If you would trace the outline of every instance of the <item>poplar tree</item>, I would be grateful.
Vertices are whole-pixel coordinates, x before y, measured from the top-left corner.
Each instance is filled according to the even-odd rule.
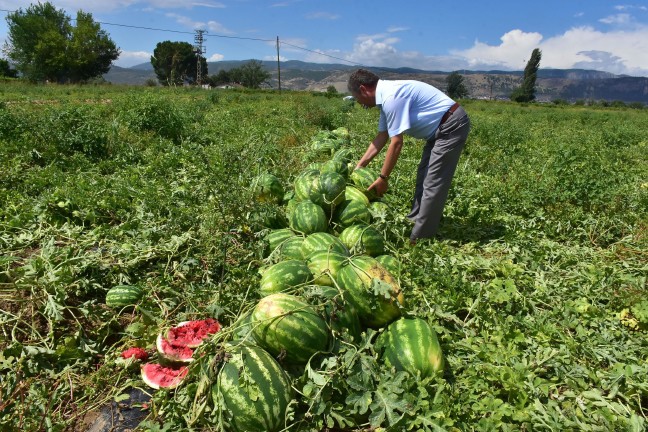
[[[515,89],[511,95],[511,100],[518,102],[530,102],[535,100],[535,86],[539,67],[542,54],[540,49],[537,48],[532,51],[531,57],[527,63],[524,72],[523,82],[521,86]]]

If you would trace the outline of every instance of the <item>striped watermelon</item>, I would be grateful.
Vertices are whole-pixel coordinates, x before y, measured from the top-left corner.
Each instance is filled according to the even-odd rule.
[[[339,270],[337,280],[339,286],[343,289],[345,297],[356,308],[361,321],[366,327],[377,328],[383,327],[401,316],[401,307],[404,303],[404,298],[398,283],[390,273],[373,258],[365,255],[359,255],[349,259],[346,265]]]
[[[319,251],[334,251],[347,256],[349,252],[346,246],[341,242],[339,238],[331,234],[324,232],[316,232],[307,236],[302,244],[301,251],[303,256],[307,257],[313,253]]]
[[[262,298],[256,306],[252,314],[253,330],[253,335],[258,344],[275,356],[283,355],[288,362],[301,364],[307,362],[311,356],[320,351],[326,351],[328,348],[330,336],[326,322],[323,318],[313,307],[296,296],[283,293],[276,293]]]
[[[297,234],[289,228],[285,228],[281,229],[276,229],[271,231],[265,236],[264,240],[268,245],[267,252],[266,256],[276,250],[283,243],[288,239],[297,237]]]
[[[342,175],[335,172],[325,172],[319,176],[319,191],[321,195],[321,204],[324,209],[329,211],[336,206],[345,201],[346,180]]]
[[[321,165],[320,172],[323,173],[330,172],[334,172],[341,175],[346,179],[348,178],[349,172],[347,163],[341,160],[333,159],[325,162]]]
[[[333,154],[332,159],[335,160],[340,161],[347,165],[356,159],[353,153],[353,150],[347,147],[342,147],[344,148],[341,148]]]
[[[304,241],[304,237],[300,235],[295,237],[290,238],[283,242],[277,250],[278,254],[277,261],[289,260],[303,260],[304,256],[302,253],[302,245]]]
[[[340,269],[347,259],[347,255],[342,254],[332,251],[321,250],[315,252],[308,256],[306,260],[308,267],[314,278],[313,283],[317,285],[330,286],[334,286],[334,282]]]
[[[311,280],[313,277],[309,268],[305,261],[293,259],[279,262],[271,266],[265,270],[262,276],[259,288],[259,293],[263,296],[279,292],[285,291],[303,284]]]
[[[254,197],[258,202],[281,203],[285,192],[281,182],[275,175],[268,173],[264,173],[256,178],[253,183]]]
[[[383,221],[387,218],[389,209],[388,205],[386,203],[379,201],[373,201],[369,206],[369,210],[371,214],[374,218],[383,220]]]
[[[442,352],[436,333],[425,320],[418,318],[400,318],[389,325],[377,340],[376,346],[377,350],[382,351],[382,358],[387,365],[393,367],[399,371],[406,371],[415,376],[419,375],[424,378],[433,376],[443,370],[444,360]]]
[[[372,216],[366,204],[360,200],[347,199],[341,205],[336,208],[332,218],[333,222],[338,225],[338,229],[342,229],[357,224],[369,224],[372,220]]]
[[[295,180],[294,184],[295,198],[298,201],[303,201],[308,200],[319,203],[320,197],[321,195],[319,187],[319,178],[320,174],[318,170],[311,169],[307,169],[300,174]]]
[[[347,185],[345,192],[345,199],[350,200],[357,200],[362,202],[365,206],[369,206],[370,202],[365,193],[356,187],[352,185]]]
[[[384,254],[386,255],[380,255],[375,257],[376,260],[389,272],[394,276],[398,277],[400,275],[401,267],[400,262],[394,257],[390,255]]]
[[[334,335],[342,333],[346,331],[357,343],[360,339],[362,330],[359,318],[355,307],[344,298],[342,293],[336,288],[322,285],[321,290],[325,303],[325,314],[329,325]]]
[[[381,233],[370,225],[360,224],[350,226],[344,229],[339,237],[341,241],[349,250],[353,254],[364,254],[372,256],[377,256],[385,253],[385,246],[384,239]]]
[[[299,232],[306,234],[310,234],[316,232],[325,232],[328,227],[328,220],[322,207],[310,201],[301,201],[295,208],[291,214],[290,221],[291,228]]]
[[[347,128],[345,127],[340,127],[331,131],[332,134],[340,139],[343,143],[344,144],[350,144],[350,134]]]
[[[139,301],[143,294],[143,290],[139,287],[130,285],[118,285],[113,287],[107,292],[105,301],[107,306],[114,308],[121,308],[129,306],[133,306]]]
[[[366,167],[362,167],[356,169],[351,173],[349,177],[353,184],[366,195],[369,200],[373,200],[377,198],[376,192],[372,189],[371,191],[367,190],[379,176],[379,173],[372,169]]]
[[[215,384],[212,388],[212,397],[217,403],[227,431],[244,432],[275,432],[286,428],[286,412],[289,404],[293,397],[293,392],[290,380],[286,373],[274,358],[259,346],[241,344],[237,346],[231,343],[226,346],[226,361],[221,367]]]

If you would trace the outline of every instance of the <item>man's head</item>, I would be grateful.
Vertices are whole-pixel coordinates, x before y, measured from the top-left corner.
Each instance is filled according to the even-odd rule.
[[[371,107],[375,106],[375,91],[379,78],[376,74],[364,69],[358,69],[350,75],[347,86],[349,91],[360,104],[366,107]]]

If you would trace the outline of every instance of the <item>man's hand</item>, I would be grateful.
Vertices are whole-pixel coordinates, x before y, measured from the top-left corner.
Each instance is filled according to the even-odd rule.
[[[388,189],[388,181],[380,177],[372,183],[368,188],[367,190],[369,191],[374,190],[376,193],[378,197],[380,197],[384,195],[384,194]]]

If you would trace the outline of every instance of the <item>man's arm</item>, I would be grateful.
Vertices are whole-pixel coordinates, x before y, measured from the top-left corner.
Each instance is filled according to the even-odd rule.
[[[368,190],[374,189],[379,196],[381,196],[388,190],[388,183],[387,179],[391,174],[399,157],[403,144],[403,134],[399,134],[392,137],[381,171],[381,176],[377,179],[369,186]]]
[[[362,157],[357,163],[356,168],[366,167],[373,159],[382,149],[386,143],[389,138],[388,131],[382,131],[377,134],[373,140],[369,145],[365,153]]]

